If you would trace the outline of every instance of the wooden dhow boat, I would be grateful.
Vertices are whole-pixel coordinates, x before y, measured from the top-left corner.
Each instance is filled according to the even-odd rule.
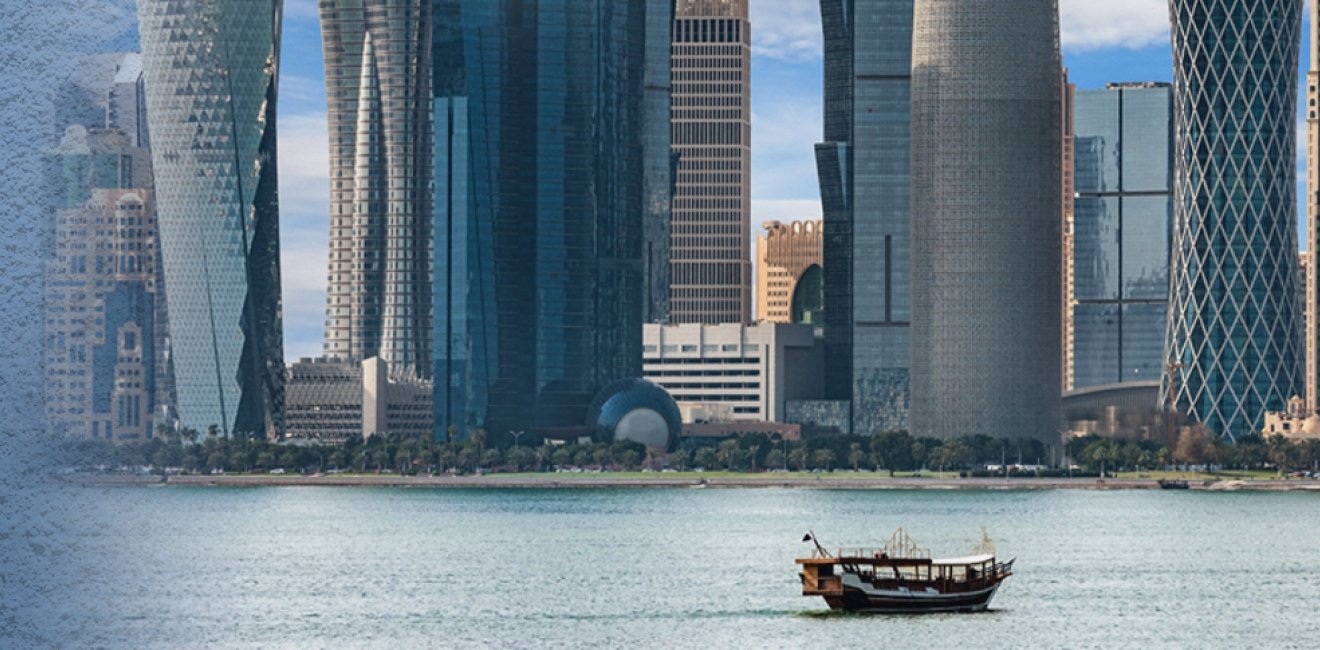
[[[1014,561],[1000,562],[996,560],[994,546],[984,532],[982,541],[970,556],[944,559],[932,559],[928,550],[918,547],[901,527],[885,546],[877,549],[845,548],[829,553],[810,532],[802,539],[816,545],[811,556],[797,559],[804,596],[820,596],[835,610],[875,613],[915,613],[978,612],[986,610],[999,587],[1011,574]]]

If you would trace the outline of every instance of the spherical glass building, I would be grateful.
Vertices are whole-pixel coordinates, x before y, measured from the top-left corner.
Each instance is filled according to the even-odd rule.
[[[1163,392],[1189,420],[1201,423],[1230,440],[1262,430],[1265,411],[1283,411],[1290,396],[1303,394],[1302,318],[1298,290],[1295,133],[1301,0],[1173,0],[1170,4],[1174,60],[1175,130],[1174,227],[1170,310],[1166,351],[1168,366]]]
[[[622,440],[637,442],[656,450],[671,451],[677,447],[682,431],[681,413],[674,399],[661,387],[647,380],[638,378],[619,380],[608,386],[597,395],[588,412],[588,425],[597,428],[597,441],[612,442]]]

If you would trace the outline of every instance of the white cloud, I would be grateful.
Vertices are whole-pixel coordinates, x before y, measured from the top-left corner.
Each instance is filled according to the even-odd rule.
[[[285,19],[294,18],[319,18],[317,4],[317,0],[284,0],[284,13]]]
[[[328,251],[329,181],[328,172],[328,134],[325,113],[281,115],[279,130],[279,167],[281,218],[281,257],[285,334],[285,355],[287,360],[320,354],[325,305]]]
[[[774,59],[807,61],[821,59],[823,51],[823,41],[819,0],[754,0],[750,7],[751,30],[754,54]]]
[[[1169,42],[1169,20],[1167,0],[1060,0],[1061,27],[1063,47],[1072,52],[1113,48],[1137,49],[1152,45]]]
[[[814,198],[819,194],[814,157],[814,143],[820,140],[823,118],[821,102],[818,89],[815,96],[790,99],[791,94],[787,93],[773,97],[762,97],[761,109],[754,109],[752,119],[752,149],[753,153],[752,196],[756,199]]]
[[[1071,51],[1083,51],[1113,48],[1136,49],[1169,41],[1168,0],[1060,0],[1061,33],[1063,46]],[[754,54],[772,59],[792,61],[808,61],[821,59],[823,52],[823,44],[819,0],[762,0],[751,4],[751,16]]]

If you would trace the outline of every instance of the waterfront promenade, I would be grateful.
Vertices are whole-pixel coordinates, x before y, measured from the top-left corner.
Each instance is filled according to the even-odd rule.
[[[868,473],[859,474],[785,475],[772,473],[737,475],[718,473],[706,478],[695,472],[677,475],[633,473],[493,474],[481,475],[401,476],[392,474],[344,475],[284,475],[250,474],[154,476],[112,475],[80,475],[68,478],[74,482],[92,485],[143,485],[245,487],[297,486],[480,489],[579,489],[630,488],[745,489],[764,488],[852,490],[1125,490],[1160,489],[1155,478],[967,478],[945,477],[890,477]],[[1241,479],[1189,479],[1189,489],[1219,491],[1320,491],[1320,479]]]

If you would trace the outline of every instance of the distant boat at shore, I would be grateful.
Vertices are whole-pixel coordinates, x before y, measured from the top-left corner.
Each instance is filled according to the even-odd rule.
[[[884,547],[877,549],[852,548],[828,552],[810,532],[803,540],[813,542],[815,549],[810,557],[797,559],[804,596],[820,596],[834,610],[874,613],[913,613],[978,612],[986,610],[999,587],[1012,573],[1014,561],[998,562],[993,547],[986,535],[973,556],[932,560],[928,550],[916,546],[903,529],[899,529]]]
[[[1188,480],[1178,479],[1161,479],[1157,482],[1160,488],[1166,490],[1186,490],[1191,489]]]

